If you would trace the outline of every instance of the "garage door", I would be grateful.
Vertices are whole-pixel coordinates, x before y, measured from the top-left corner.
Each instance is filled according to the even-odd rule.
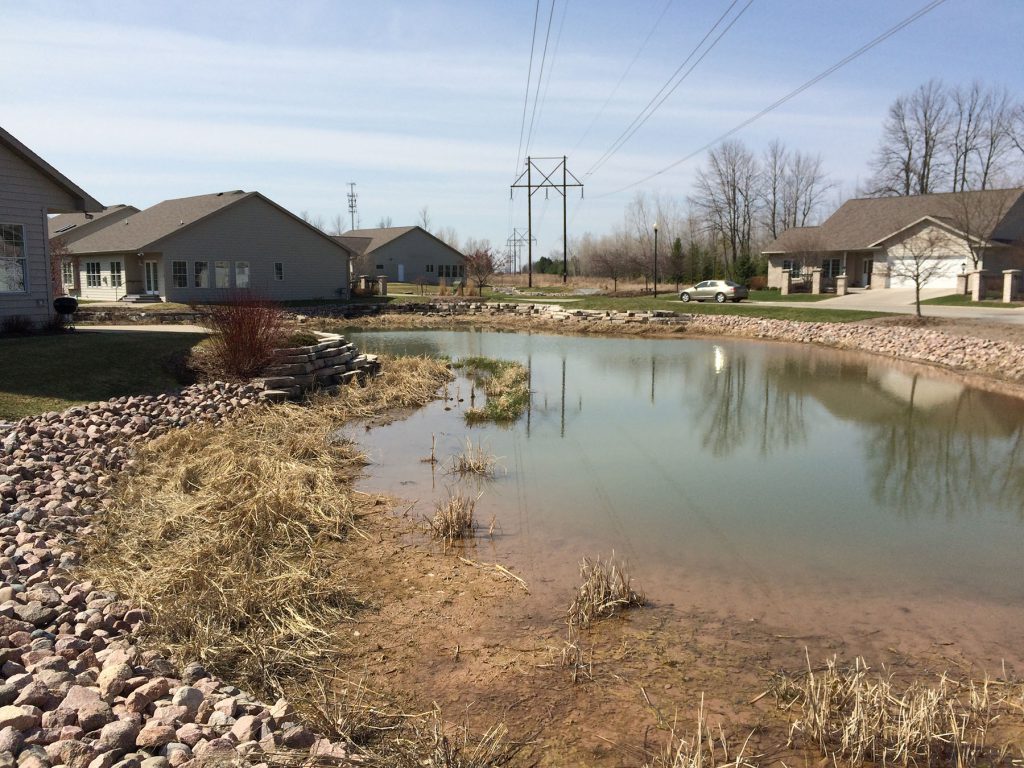
[[[957,276],[960,271],[960,261],[955,259],[941,259],[937,272],[922,286],[931,289],[947,288],[955,291],[957,286]],[[889,288],[914,288],[914,282],[912,278],[899,276],[897,273],[909,272],[912,265],[908,264],[904,267],[900,265],[900,260],[894,259],[890,274]],[[927,265],[930,269],[931,263]]]

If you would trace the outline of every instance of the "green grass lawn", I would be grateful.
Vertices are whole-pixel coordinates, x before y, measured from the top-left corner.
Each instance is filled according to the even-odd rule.
[[[774,290],[752,290],[749,297],[751,301],[766,302],[815,302],[837,297],[834,293],[827,294],[796,293],[783,296],[780,291]]]
[[[961,294],[953,294],[920,301],[922,305],[955,306],[997,308],[1003,308],[1012,309],[1024,306],[1024,302],[1013,302],[1008,304],[1004,303],[1000,300],[988,299],[981,302],[976,302],[972,301],[969,295]]]
[[[70,334],[0,339],[0,420],[15,420],[24,416],[65,409],[73,405],[127,395],[156,394],[184,385],[174,371],[173,358],[180,356],[205,337],[200,334],[148,332],[94,332],[79,330]]]

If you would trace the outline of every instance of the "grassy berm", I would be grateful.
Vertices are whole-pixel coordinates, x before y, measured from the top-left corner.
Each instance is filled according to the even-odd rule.
[[[188,428],[160,437],[141,450],[132,472],[115,490],[113,503],[91,541],[87,567],[92,577],[152,612],[147,643],[168,648],[178,659],[199,659],[207,668],[265,697],[285,696],[319,732],[350,740],[368,765],[422,765],[424,754],[456,757],[464,749],[488,755],[488,765],[500,763],[504,749],[504,729],[493,730],[470,749],[465,739],[446,733],[439,715],[410,718],[365,693],[332,662],[341,637],[337,632],[365,601],[345,575],[344,543],[361,536],[359,520],[374,502],[351,487],[365,460],[353,444],[331,436],[346,423],[428,403],[451,374],[445,362],[427,358],[386,359],[383,376],[370,386],[345,388],[339,396],[315,400],[306,406],[286,405],[252,410],[221,426]],[[442,760],[431,765],[472,764]]]

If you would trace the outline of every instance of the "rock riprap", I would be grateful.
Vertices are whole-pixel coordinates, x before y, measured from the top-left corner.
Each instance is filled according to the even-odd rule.
[[[92,518],[111,502],[105,495],[117,473],[131,467],[134,447],[170,430],[201,422],[215,422],[261,402],[261,387],[219,383],[192,386],[176,394],[121,398],[21,420],[0,437],[0,767],[39,768],[165,768],[239,761],[259,765],[266,753],[300,749],[303,755],[345,758],[346,746],[321,739],[300,724],[285,700],[269,706],[207,673],[197,662],[180,669],[157,652],[142,650],[132,634],[147,618],[146,612],[79,576],[80,538],[88,533]]]

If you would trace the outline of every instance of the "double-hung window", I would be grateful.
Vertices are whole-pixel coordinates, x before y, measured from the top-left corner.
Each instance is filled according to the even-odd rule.
[[[62,281],[65,286],[73,287],[75,282],[75,270],[73,261],[69,260],[62,260],[61,271],[62,269]]]
[[[171,261],[171,284],[173,288],[188,288],[188,263],[185,261]]]
[[[225,289],[230,287],[229,282],[230,277],[229,272],[229,262],[225,261],[215,261],[215,287],[219,289]]]
[[[122,265],[120,261],[112,261],[110,264],[110,283],[112,287],[118,288],[123,286]]]
[[[250,269],[248,261],[235,261],[235,287],[238,289],[248,289],[250,280]]]
[[[88,262],[85,264],[86,270],[86,287],[101,287],[101,262]]]
[[[209,287],[209,264],[205,261],[196,261],[194,264],[194,280],[193,284],[195,288],[205,288]]]
[[[24,227],[20,224],[0,224],[0,293],[22,293],[28,291],[27,269]]]

